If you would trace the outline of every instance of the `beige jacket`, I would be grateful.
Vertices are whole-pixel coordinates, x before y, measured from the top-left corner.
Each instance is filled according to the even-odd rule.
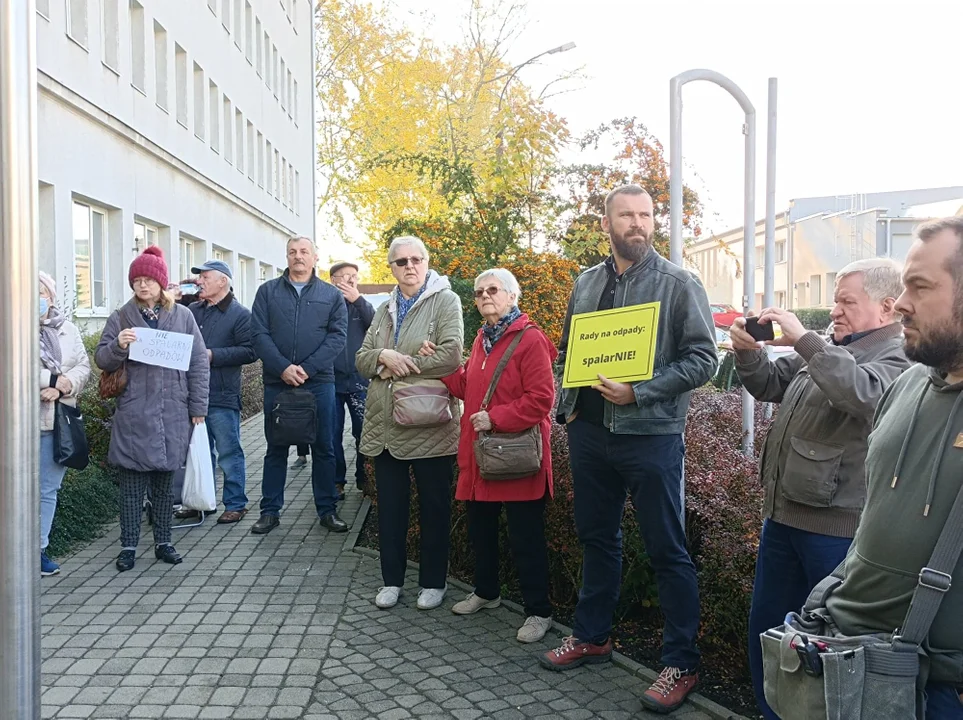
[[[65,321],[58,332],[62,353],[62,375],[71,381],[72,387],[70,393],[62,396],[60,401],[66,405],[76,406],[77,398],[82,391],[91,373],[91,369],[88,357],[79,332],[75,325],[69,321]],[[45,402],[41,400],[40,413],[40,431],[52,431],[54,427],[54,402]],[[40,389],[49,387],[51,374],[48,369],[41,367],[40,372]]]
[[[371,380],[368,390],[360,448],[364,455],[375,457],[387,449],[396,459],[407,460],[453,455],[457,452],[461,406],[458,400],[451,398],[452,421],[442,427],[415,428],[396,425],[393,420],[392,382],[378,377],[381,367],[379,357],[382,350],[392,349],[411,356],[422,372],[407,379],[440,379],[454,372],[461,364],[464,340],[462,308],[459,297],[451,290],[449,280],[429,270],[426,290],[407,314],[401,326],[397,344],[393,341],[397,307],[397,288],[392,292],[389,300],[377,310],[360,349],[355,356],[358,373]],[[420,357],[417,353],[426,339],[436,344],[436,353],[430,357]]]

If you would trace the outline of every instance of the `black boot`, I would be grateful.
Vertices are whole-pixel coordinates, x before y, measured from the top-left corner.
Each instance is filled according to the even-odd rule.
[[[155,556],[157,559],[169,564],[178,564],[182,562],[182,558],[176,551],[171,544],[155,546]]]
[[[121,572],[127,571],[133,568],[135,564],[135,550],[123,549],[116,560],[116,568]]]

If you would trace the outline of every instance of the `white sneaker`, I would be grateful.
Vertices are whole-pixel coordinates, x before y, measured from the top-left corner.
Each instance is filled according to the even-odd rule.
[[[428,610],[436,608],[442,604],[447,590],[447,583],[442,589],[422,589],[419,594],[417,605],[418,609],[423,610]]]
[[[500,597],[493,600],[487,600],[478,596],[473,591],[463,600],[455,604],[452,608],[452,612],[459,615],[468,615],[473,614],[483,609],[493,609],[500,606]]]
[[[529,616],[517,633],[517,641],[524,643],[533,643],[541,640],[551,627],[553,622],[552,617],[545,618],[537,616]]]
[[[386,609],[393,607],[397,604],[402,588],[397,586],[387,586],[380,588],[375,600],[377,608]]]

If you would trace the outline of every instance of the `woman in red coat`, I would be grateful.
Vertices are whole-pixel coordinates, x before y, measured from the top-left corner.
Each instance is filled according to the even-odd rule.
[[[548,594],[548,563],[544,527],[545,502],[553,493],[550,428],[555,392],[552,364],[558,352],[549,338],[517,308],[520,292],[516,278],[507,270],[498,268],[485,271],[475,279],[475,304],[486,322],[478,332],[467,364],[443,380],[452,394],[464,401],[458,456],[459,471],[456,498],[467,502],[470,535],[476,558],[474,592],[451,608],[455,614],[470,614],[500,605],[498,527],[503,504],[506,511],[512,553],[518,572],[527,619],[516,635],[519,641],[528,643],[540,640],[552,625],[552,610]],[[540,470],[536,474],[518,479],[489,481],[481,478],[472,447],[480,431],[521,432],[537,425],[541,430],[543,451]],[[515,349],[500,378],[486,412],[480,409],[497,365],[518,331],[530,326]]]

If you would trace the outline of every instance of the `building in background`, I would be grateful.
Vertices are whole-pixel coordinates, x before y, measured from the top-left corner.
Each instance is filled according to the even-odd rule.
[[[57,277],[78,319],[97,323],[131,296],[126,276],[131,259],[148,245],[160,245],[167,259],[172,283],[190,275],[189,268],[211,258],[225,260],[234,270],[234,289],[241,303],[251,305],[258,285],[286,268],[285,240],[294,233],[314,237],[313,18],[310,0],[37,0],[38,118],[40,267]]]
[[[776,306],[786,308],[824,307],[832,305],[836,273],[851,261],[871,257],[891,257],[899,262],[905,257],[916,227],[926,220],[963,213],[963,186],[854,195],[802,198],[791,201],[789,210],[776,215],[774,301]],[[687,266],[699,274],[705,285],[711,302],[743,308],[743,227],[697,241],[687,248]],[[765,227],[764,219],[756,222],[754,259],[755,297],[750,305],[759,310],[762,306]]]

